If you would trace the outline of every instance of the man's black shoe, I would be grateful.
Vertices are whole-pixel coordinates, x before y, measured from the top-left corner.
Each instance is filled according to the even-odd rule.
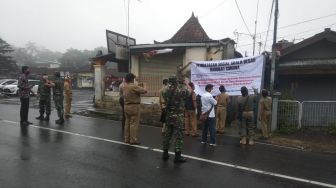
[[[41,115],[35,118],[38,120],[44,120],[44,116],[43,115]]]
[[[45,121],[49,121],[50,119],[48,114],[43,120]]]
[[[27,126],[30,125],[26,122],[20,122],[20,125],[23,126]]]
[[[175,156],[174,163],[185,163],[186,162],[186,158],[182,157],[181,155],[181,151],[177,151],[176,153],[175,151]]]
[[[59,119],[54,122],[57,124],[63,125],[62,124],[64,123],[64,119]]]

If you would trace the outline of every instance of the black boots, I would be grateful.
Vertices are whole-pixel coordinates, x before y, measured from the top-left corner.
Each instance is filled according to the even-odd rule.
[[[58,115],[59,119],[54,122],[57,124],[62,125],[64,122],[64,114],[62,112],[58,111]]]
[[[64,122],[64,121],[63,117],[55,121],[56,124],[58,124],[62,125]]]
[[[42,113],[40,116],[36,117],[37,120],[44,121],[49,121],[50,120],[49,116],[51,116],[47,114],[45,118]]]
[[[182,157],[181,155],[181,151],[177,151],[176,149],[175,154],[174,164],[175,163],[182,163],[186,162],[186,158]]]
[[[163,161],[167,161],[169,159],[169,155],[168,150],[163,150],[162,159]]]
[[[36,117],[37,120],[42,120],[40,121],[44,120],[44,117],[42,113],[40,116]]]
[[[46,118],[45,116],[44,121],[49,121],[50,120],[49,116],[51,115],[46,115]]]
[[[182,163],[186,162],[186,159],[185,158],[181,156],[181,151],[179,150],[175,150],[175,154],[174,163]],[[164,149],[166,150],[163,150],[162,159],[163,161],[167,161],[169,159],[169,155],[168,150]]]

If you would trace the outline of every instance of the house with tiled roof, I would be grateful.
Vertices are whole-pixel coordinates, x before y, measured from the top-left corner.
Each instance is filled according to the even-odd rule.
[[[336,101],[336,89],[335,85],[336,79],[336,32],[331,30],[330,28],[326,28],[323,32],[319,33],[296,44],[283,42],[278,43],[280,55],[279,60],[276,66],[276,89],[282,93],[284,97],[301,101],[309,100],[320,101]]]
[[[218,40],[214,40],[209,37],[201,25],[197,17],[193,13],[185,24],[169,39],[162,42],[154,41],[154,44],[141,44],[130,46],[130,53],[131,57],[130,66],[130,71],[139,77],[139,81],[144,83],[149,89],[148,96],[158,96],[158,92],[162,85],[162,79],[163,79],[175,74],[177,66],[181,65],[186,66],[190,61],[218,60],[235,58],[235,50],[234,45],[235,43],[232,39],[228,38]],[[188,67],[184,70],[188,73]]]
[[[107,107],[112,109],[116,113],[120,113],[119,94],[115,92],[106,91],[109,85],[105,82],[106,74],[106,65],[109,61],[117,63],[119,72],[133,72],[137,77],[138,81],[145,85],[149,91],[146,95],[141,98],[141,123],[148,124],[159,124],[160,110],[158,102],[159,91],[162,86],[162,80],[176,74],[177,67],[181,65],[185,67],[184,72],[186,76],[190,76],[189,72],[188,63],[192,61],[218,60],[235,58],[239,53],[235,51],[234,42],[231,38],[227,38],[216,40],[210,38],[201,25],[197,17],[193,13],[185,24],[169,39],[161,42],[155,41],[151,44],[136,44],[136,39],[108,30],[106,31],[108,54],[97,53],[96,57],[90,58],[93,64],[95,77],[94,81],[95,97],[95,105],[98,107]]]

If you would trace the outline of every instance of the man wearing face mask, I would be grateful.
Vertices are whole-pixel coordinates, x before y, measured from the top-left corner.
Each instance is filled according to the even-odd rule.
[[[28,78],[29,73],[30,75],[30,70],[28,66],[23,66],[22,69],[22,73],[18,80],[18,85],[19,91],[18,89],[18,94],[20,98],[21,103],[20,114],[20,122],[21,126],[27,126],[32,123],[28,121],[29,103],[30,95],[33,85],[29,85]]]
[[[39,97],[39,108],[40,116],[36,117],[36,119],[41,120],[49,121],[49,118],[51,110],[51,88],[52,86],[51,81],[48,80],[48,75],[44,74],[43,73],[42,79],[41,79],[39,84],[37,93]],[[44,112],[46,113],[46,117],[44,117]]]

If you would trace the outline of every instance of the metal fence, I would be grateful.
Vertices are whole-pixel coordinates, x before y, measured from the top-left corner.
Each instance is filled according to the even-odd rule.
[[[299,101],[285,100],[280,100],[278,104],[278,111],[277,116],[278,114],[277,122],[278,128],[294,128],[292,129],[300,128],[301,126],[301,118],[302,106],[300,102]]]
[[[336,126],[336,101],[306,101],[302,102],[290,100],[280,100],[278,104],[278,109],[277,116],[278,114],[277,123],[277,128],[293,128],[298,129],[302,127],[325,127]]]
[[[308,127],[323,127],[336,126],[336,101],[305,101],[303,102],[302,103],[302,117],[301,121],[303,126]]]

